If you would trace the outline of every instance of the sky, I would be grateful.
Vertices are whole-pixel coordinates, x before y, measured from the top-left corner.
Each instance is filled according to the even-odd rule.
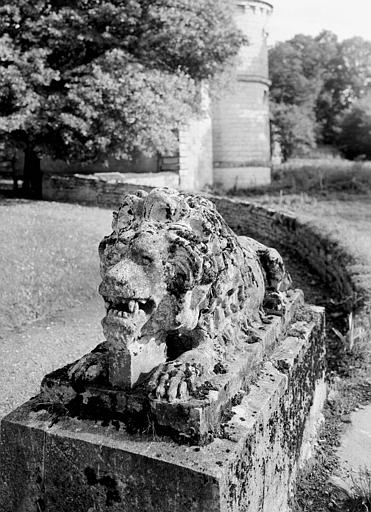
[[[331,31],[338,35],[340,40],[356,36],[360,36],[371,41],[371,0],[267,0],[274,5],[274,11],[270,20],[269,31],[270,35],[269,40],[269,44],[274,44],[275,42],[289,39],[296,34],[301,33],[311,35],[317,35],[321,30],[326,29]]]

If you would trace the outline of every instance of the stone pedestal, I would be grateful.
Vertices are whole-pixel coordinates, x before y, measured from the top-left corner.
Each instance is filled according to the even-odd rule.
[[[5,512],[130,512],[227,512],[288,511],[288,501],[298,466],[307,455],[321,417],[321,408],[325,398],[324,369],[323,309],[308,306],[299,310],[287,334],[264,363],[254,383],[236,395],[230,415],[222,420],[219,436],[203,447],[178,444],[165,437],[160,437],[150,428],[142,434],[130,434],[124,424],[115,419],[108,424],[63,416],[63,411],[48,412],[46,404],[39,404],[41,397],[36,397],[3,419],[1,424],[0,491],[0,511]]]

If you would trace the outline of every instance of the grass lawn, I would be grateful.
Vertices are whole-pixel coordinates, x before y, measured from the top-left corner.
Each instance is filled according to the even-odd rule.
[[[105,234],[110,233],[111,211],[75,205],[46,202],[35,202],[2,198],[0,202],[0,238],[1,242],[0,261],[1,298],[0,305],[0,325],[4,328],[17,328],[41,318],[50,316],[88,300],[96,294],[99,281],[98,243]]]
[[[351,193],[360,194],[371,190],[371,162],[353,162],[338,158],[339,159],[299,160],[292,160],[284,164],[274,166],[272,172],[272,184],[266,187],[266,192],[303,193],[307,193],[324,195],[330,192],[335,192],[339,194],[343,192],[347,194]],[[260,188],[255,190],[255,193],[259,195],[263,192]]]
[[[284,211],[293,212],[302,219],[311,221],[338,240],[355,256],[371,266],[371,194],[342,194],[330,193],[324,196],[318,195],[312,196],[305,194],[282,194],[278,195],[266,194],[259,196],[248,197],[249,200]]]

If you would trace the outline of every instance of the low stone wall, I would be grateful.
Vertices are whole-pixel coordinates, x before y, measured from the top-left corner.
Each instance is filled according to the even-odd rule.
[[[323,232],[314,224],[300,220],[293,214],[283,213],[266,207],[236,199],[213,197],[211,199],[228,223],[238,234],[250,236],[266,244],[277,248],[284,247],[289,250],[301,260],[306,262],[322,279],[331,289],[333,296],[343,303],[344,311],[353,314],[353,323],[355,332],[364,339],[371,340],[371,289],[369,285],[371,273],[370,267],[360,264],[350,252],[328,233]]]
[[[357,263],[347,250],[340,245],[339,241],[324,233],[316,226],[308,222],[303,222],[293,215],[281,212],[239,199],[209,196],[229,224],[238,234],[250,236],[268,245],[279,248],[284,247],[289,248],[301,259],[308,263],[334,291],[336,296],[343,300],[348,299],[347,303],[349,311],[359,307],[366,302],[371,302],[371,291],[364,286],[364,268]],[[43,185],[43,194],[45,199],[50,200],[70,202],[110,208],[117,208],[123,194],[137,190],[138,184],[104,182],[96,178],[76,175],[72,176],[63,176],[45,175]],[[148,190],[153,187],[138,185],[141,189]],[[167,181],[166,186],[173,187],[171,182]]]
[[[310,223],[301,221],[295,216],[239,199],[209,196],[232,228],[239,234],[253,237],[265,244],[275,247],[284,247],[289,248],[301,259],[307,262],[322,278],[326,283],[334,288],[335,294],[343,300],[348,299],[349,311],[365,302],[371,302],[371,290],[365,289],[363,276],[364,268],[360,267],[351,255],[340,245],[339,241],[322,232],[319,228]],[[117,208],[123,194],[137,190],[138,186],[145,191],[153,187],[126,183],[109,183],[90,176],[68,176],[46,175],[43,182],[43,193],[44,199],[77,203],[110,208]],[[171,187],[175,185],[167,179],[165,185]]]
[[[342,247],[339,242],[320,230],[317,226],[300,220],[293,214],[284,213],[252,203],[236,199],[211,197],[210,199],[215,203],[219,211],[236,233],[253,237],[263,243],[277,248],[282,247],[288,248],[302,260],[306,261],[328,285],[332,286],[336,295],[344,299],[349,298],[349,304],[352,306],[368,294],[362,287],[362,274],[358,274],[358,269],[353,257]]]
[[[54,175],[44,174],[42,188],[43,198],[47,200],[76,203],[95,206],[111,208],[116,208],[120,203],[121,197],[126,193],[133,192],[139,188],[143,190],[150,190],[153,186],[163,187],[177,188],[179,184],[179,177],[177,173],[164,172],[164,173],[147,174],[147,183],[151,182],[154,186],[146,185],[143,179],[137,178],[137,182],[133,177],[126,182],[110,181],[103,177],[105,176],[73,174],[75,175]]]

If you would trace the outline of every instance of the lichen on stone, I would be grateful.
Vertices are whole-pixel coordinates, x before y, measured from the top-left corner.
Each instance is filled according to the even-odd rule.
[[[118,211],[114,213],[112,233],[103,239],[99,247],[102,281],[99,290],[105,302],[107,312],[102,322],[108,350],[106,361],[88,354],[70,369],[71,380],[92,382],[105,372],[112,388],[130,389],[148,376],[148,392],[155,398],[169,401],[186,400],[197,395],[197,389],[202,389],[216,368],[221,368],[229,352],[253,342],[264,317],[264,303],[278,311],[283,305],[282,294],[291,284],[279,253],[247,237],[238,237],[225,222],[212,203],[203,197],[164,189],[156,189],[148,193],[142,192],[125,196]]]

